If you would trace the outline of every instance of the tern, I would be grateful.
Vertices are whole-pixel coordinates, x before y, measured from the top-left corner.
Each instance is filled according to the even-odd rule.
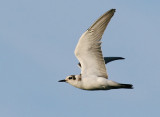
[[[66,82],[75,87],[80,89],[93,91],[94,90],[103,90],[118,89],[123,88],[128,89],[132,89],[134,85],[130,84],[124,84],[113,81],[108,79],[108,77],[105,64],[111,61],[115,60],[119,60],[118,59],[108,58],[108,62],[107,61],[105,57],[103,57],[101,47],[101,39],[104,32],[108,24],[115,12],[115,9],[111,9],[105,13],[94,23],[88,28],[86,32],[84,32],[80,38],[78,43],[75,49],[75,55],[79,61],[79,64],[78,64],[81,70],[81,73],[78,75],[72,75],[68,76],[63,80],[58,81],[61,82]]]

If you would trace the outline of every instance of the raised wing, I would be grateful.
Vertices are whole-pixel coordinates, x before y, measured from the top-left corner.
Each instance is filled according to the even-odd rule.
[[[106,29],[107,25],[114,14],[115,10],[116,9],[111,9],[100,17],[85,33],[81,36],[75,50],[75,54],[81,64],[82,68],[81,70],[82,78],[88,77],[91,76],[96,76],[101,77],[108,78],[107,72],[106,71],[105,62],[102,54],[101,47],[101,39],[105,29]]]

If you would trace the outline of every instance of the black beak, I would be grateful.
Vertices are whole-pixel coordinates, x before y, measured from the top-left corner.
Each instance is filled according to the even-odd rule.
[[[66,82],[66,80],[60,80],[57,82]]]

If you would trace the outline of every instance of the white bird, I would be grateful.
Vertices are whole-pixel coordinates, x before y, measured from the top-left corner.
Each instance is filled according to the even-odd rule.
[[[116,9],[112,9],[102,15],[90,28],[88,28],[86,32],[84,32],[80,38],[75,50],[75,54],[80,63],[79,65],[81,69],[81,74],[79,75],[71,75],[67,77],[63,80],[58,81],[61,82],[66,82],[75,87],[78,88],[85,90],[104,90],[117,89],[121,88],[132,89],[132,84],[124,84],[118,83],[108,79],[108,77],[105,65],[105,61],[102,54],[101,47],[101,39],[104,32],[110,20],[114,14],[115,10]]]

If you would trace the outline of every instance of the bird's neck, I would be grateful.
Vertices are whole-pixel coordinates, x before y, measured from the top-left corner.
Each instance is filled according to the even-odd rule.
[[[82,80],[81,75],[80,73],[79,75],[75,75],[75,76],[77,80],[77,81],[81,81]]]

